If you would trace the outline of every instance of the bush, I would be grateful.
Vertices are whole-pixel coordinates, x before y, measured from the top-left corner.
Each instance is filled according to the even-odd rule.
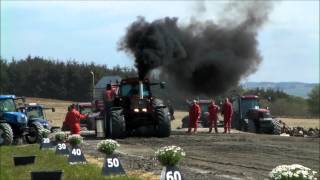
[[[55,141],[62,142],[66,140],[66,134],[63,132],[59,132],[55,133],[55,134],[54,138],[55,136]]]
[[[82,143],[83,139],[80,135],[74,134],[75,135],[70,135],[68,138],[68,142],[71,144],[69,145],[76,146]]]
[[[120,146],[117,141],[110,139],[105,139],[107,140],[103,140],[98,143],[97,146],[98,151],[106,154],[109,155],[113,154],[114,151],[119,147],[120,147]]]
[[[48,137],[51,132],[50,130],[43,128],[41,131],[41,136],[44,138],[48,138]]]
[[[294,164],[290,165],[282,165],[278,166],[271,171],[269,175],[272,180],[314,180],[318,179],[316,177],[317,172],[316,171],[312,171],[311,169],[298,164]]]
[[[314,87],[308,96],[308,108],[309,112],[313,115],[315,115],[319,117],[320,111],[320,102],[319,97],[320,99],[319,94],[320,88],[319,83],[318,85]]]
[[[184,156],[185,158],[185,153],[183,149],[179,147],[175,146],[164,146],[166,147],[162,147],[155,152],[155,155],[158,161],[164,166],[173,166],[177,164]]]

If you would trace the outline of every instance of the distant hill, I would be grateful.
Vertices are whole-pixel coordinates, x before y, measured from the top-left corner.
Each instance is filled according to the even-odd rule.
[[[244,88],[249,89],[253,89],[258,87],[267,89],[269,88],[276,89],[274,90],[279,89],[285,92],[290,95],[298,96],[306,98],[311,91],[312,89],[316,84],[314,83],[310,83],[292,82],[280,82],[276,83],[272,82],[247,82],[242,84]]]

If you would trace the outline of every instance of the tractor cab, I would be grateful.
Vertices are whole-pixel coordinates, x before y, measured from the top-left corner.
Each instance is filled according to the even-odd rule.
[[[26,127],[27,125],[28,120],[26,115],[18,111],[18,110],[16,102],[19,99],[23,99],[21,98],[17,98],[16,96],[12,95],[0,95],[0,121],[8,123],[14,126],[19,129],[22,128]]]
[[[123,79],[120,84],[119,86],[119,90],[118,95],[115,102],[119,104],[120,104],[120,106],[124,107],[124,111],[134,116],[137,115],[142,118],[149,118],[147,117],[147,113],[151,113],[152,111],[152,94],[150,86],[160,84],[158,83],[150,83],[148,79],[140,80],[137,78],[130,78],[126,79]]]
[[[248,95],[250,96],[241,96],[238,103],[240,103],[239,104],[238,108],[234,109],[237,111],[237,109],[239,114],[240,112],[240,117],[243,118],[247,118],[247,114],[250,109],[252,110],[256,109],[256,110],[260,109],[259,101],[258,96],[252,95]]]
[[[55,112],[55,109],[53,108],[48,108],[43,105],[42,105],[35,103],[28,103],[30,104],[25,104],[25,106],[21,107],[19,107],[19,110],[27,115],[28,119],[28,124],[30,124],[34,122],[37,122],[41,124],[42,126],[43,127],[49,130],[51,130],[51,126],[50,126],[46,116],[45,110],[50,110],[53,112]]]

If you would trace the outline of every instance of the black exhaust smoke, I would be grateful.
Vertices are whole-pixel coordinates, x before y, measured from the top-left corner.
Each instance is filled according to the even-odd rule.
[[[143,17],[138,17],[138,19],[129,26],[125,36],[120,42],[119,49],[131,54],[135,57],[135,65],[139,74],[139,78],[143,78],[152,70],[158,68],[176,81],[178,86],[192,93],[201,93],[209,95],[217,95],[238,84],[241,79],[256,71],[256,70],[262,59],[257,48],[257,32],[266,20],[271,6],[269,2],[241,2],[239,3],[229,3],[225,9],[225,15],[230,15],[231,20],[225,17],[217,23],[210,21],[203,22],[192,20],[190,24],[186,25],[178,25],[178,19],[168,17],[151,22],[147,22]]]

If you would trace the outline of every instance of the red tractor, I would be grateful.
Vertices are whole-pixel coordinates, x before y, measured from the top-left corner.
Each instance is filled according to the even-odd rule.
[[[163,101],[154,97],[151,90],[151,86],[158,85],[162,88],[164,88],[164,83],[151,83],[148,79],[140,80],[137,78],[128,78],[115,82],[107,82],[112,85],[115,96],[111,106],[107,107],[106,102],[104,102],[104,106],[102,107],[101,99],[95,102],[101,112],[104,122],[104,132],[107,137],[118,138],[123,138],[129,135],[154,136],[161,137],[166,137],[170,136],[171,131],[170,114],[167,107],[164,105]]]
[[[91,102],[80,102],[82,103],[77,103],[76,106],[77,110],[82,114],[92,114],[93,112],[93,106]],[[94,118],[93,118],[87,117],[89,118],[81,119],[80,120],[80,124],[81,128],[84,128],[88,130],[94,130],[95,128],[95,122]]]
[[[234,99],[233,100],[233,107],[234,111],[232,123],[232,128],[247,132],[259,133],[276,134],[280,134],[281,132],[281,125],[279,121],[279,120],[273,118],[271,115],[269,110],[260,108],[258,96],[252,95],[248,95],[244,96],[241,96]]]

